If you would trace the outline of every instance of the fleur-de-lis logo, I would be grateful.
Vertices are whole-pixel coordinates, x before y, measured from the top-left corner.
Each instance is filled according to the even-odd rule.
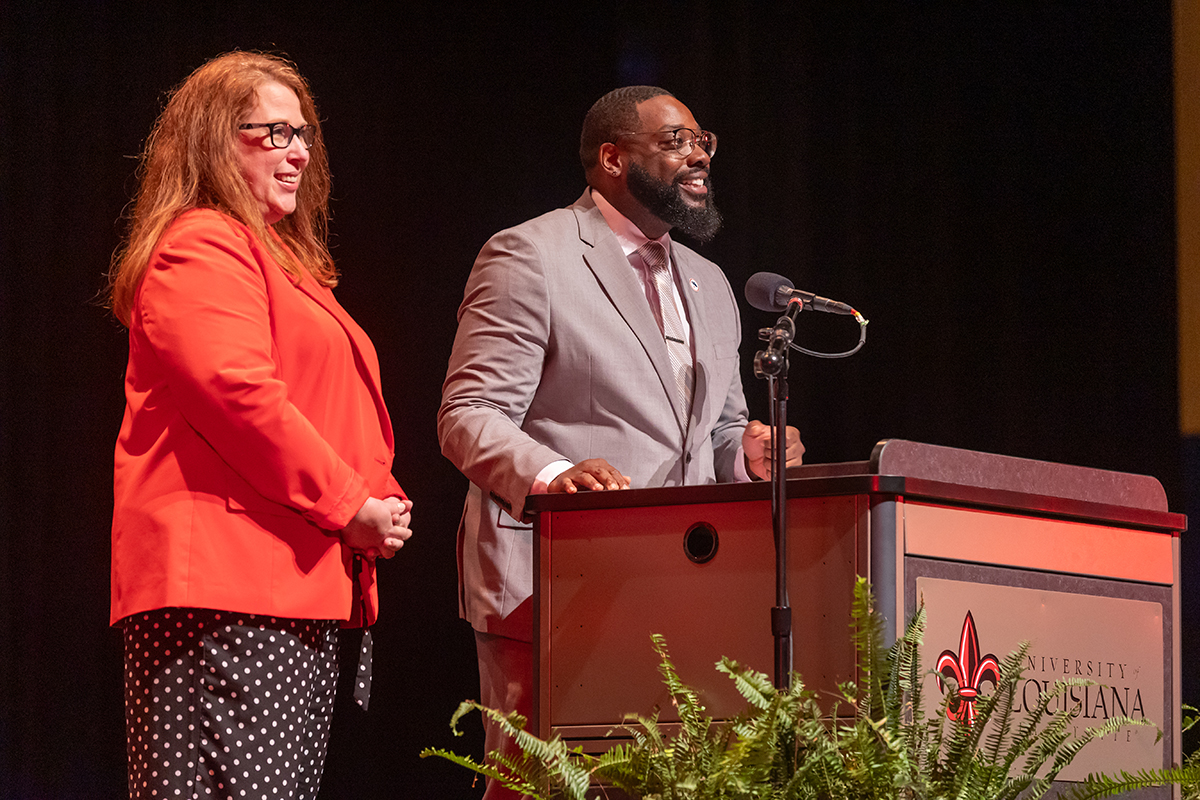
[[[958,653],[948,650],[943,651],[936,664],[938,689],[944,692],[945,688],[942,676],[953,678],[959,686],[958,697],[951,702],[947,710],[948,717],[971,725],[977,714],[975,705],[985,681],[990,681],[994,687],[998,684],[1000,676],[1000,665],[995,656],[989,653],[981,658],[977,634],[972,614],[968,611],[965,618],[960,638]]]

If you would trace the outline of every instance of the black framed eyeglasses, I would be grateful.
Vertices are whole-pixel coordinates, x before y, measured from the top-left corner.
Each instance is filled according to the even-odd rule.
[[[258,128],[268,128],[271,145],[276,148],[285,148],[289,146],[294,138],[298,136],[307,149],[312,147],[315,142],[316,126],[308,124],[296,128],[285,122],[277,122],[275,123],[249,123],[238,125],[239,130],[246,130]]]
[[[717,145],[717,135],[708,131],[696,131],[685,127],[672,130],[625,133],[619,134],[617,138],[628,136],[665,136],[670,137],[659,142],[660,146],[681,157],[685,157],[691,154],[697,145],[711,158],[714,157]]]

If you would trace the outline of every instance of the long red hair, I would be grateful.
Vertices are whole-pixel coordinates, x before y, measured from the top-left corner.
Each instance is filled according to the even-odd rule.
[[[284,269],[298,279],[304,271],[326,286],[337,285],[337,273],[327,247],[330,173],[317,110],[308,85],[291,62],[270,54],[236,51],[216,57],[197,69],[172,92],[146,143],[142,155],[127,242],[114,254],[109,279],[109,298],[113,312],[127,327],[137,289],[148,267],[150,255],[166,229],[182,212],[195,208],[215,208],[247,225]],[[257,201],[253,198],[239,168],[235,147],[238,125],[257,101],[258,88],[275,81],[296,93],[306,123],[316,127],[316,139],[297,194],[296,210],[272,226],[294,257],[269,232]]]

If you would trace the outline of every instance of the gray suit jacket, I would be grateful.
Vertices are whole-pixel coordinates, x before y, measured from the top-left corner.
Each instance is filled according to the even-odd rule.
[[[683,421],[674,402],[675,386],[664,341],[638,278],[588,191],[575,203],[494,235],[483,248],[468,279],[438,418],[441,450],[471,482],[459,531],[460,612],[476,630],[531,640],[532,529],[522,518],[527,494],[540,470],[556,460],[580,461],[599,456],[630,477],[634,488],[730,481],[747,416],[739,368],[740,323],[736,302],[728,281],[716,265],[676,242],[671,250],[690,324],[695,356],[695,387],[691,420]]]

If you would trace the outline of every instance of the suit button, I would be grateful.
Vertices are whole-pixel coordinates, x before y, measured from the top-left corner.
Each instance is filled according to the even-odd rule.
[[[688,454],[685,454],[684,459],[685,464],[690,464],[692,460],[692,456],[689,452]]]

